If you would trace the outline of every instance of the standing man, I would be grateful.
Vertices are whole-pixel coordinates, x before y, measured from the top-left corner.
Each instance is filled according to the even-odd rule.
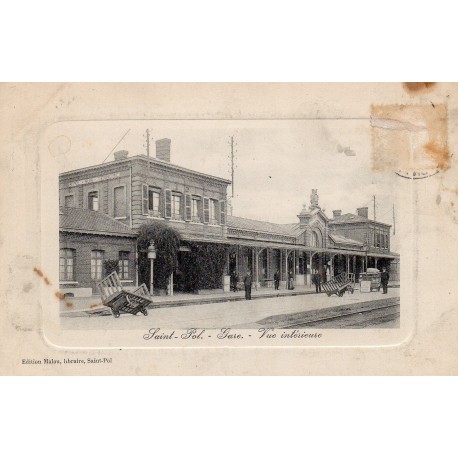
[[[233,271],[231,275],[231,289],[233,292],[237,292],[237,286],[239,278],[237,272],[235,271]]]
[[[315,271],[314,275],[313,273],[312,281],[316,288],[316,293],[321,293],[321,275],[317,272],[319,271]]]
[[[383,289],[383,293],[381,294],[387,294],[387,290],[389,278],[389,274],[385,268],[382,269],[381,278],[381,282]]]
[[[293,280],[293,275],[292,271],[289,271],[288,278],[288,289],[290,290],[294,289]]]
[[[235,292],[235,271],[232,271],[230,275],[230,290],[234,292]]]
[[[275,290],[279,290],[279,287],[280,277],[278,269],[277,269],[274,275],[274,284]]]
[[[252,280],[251,272],[249,271],[247,271],[247,273],[243,281],[244,282],[245,290],[245,296],[246,300],[251,300],[251,296]]]

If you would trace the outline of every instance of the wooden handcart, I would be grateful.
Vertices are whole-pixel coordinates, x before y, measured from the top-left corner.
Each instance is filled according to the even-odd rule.
[[[354,293],[355,275],[352,273],[348,273],[348,274],[344,272],[331,279],[331,280],[322,284],[322,288],[326,293],[328,297],[335,293],[338,296],[342,297],[346,291]]]
[[[153,301],[145,284],[143,284],[133,291],[128,291],[122,288],[121,282],[118,273],[115,271],[96,284],[100,292],[103,305],[111,308],[112,313],[115,318],[119,317],[121,312],[128,313],[135,315],[140,311],[144,316],[148,315],[148,306],[152,305]]]

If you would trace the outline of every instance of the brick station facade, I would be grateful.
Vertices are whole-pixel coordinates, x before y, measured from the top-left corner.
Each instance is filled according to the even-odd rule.
[[[105,260],[117,261],[121,279],[125,285],[134,286],[138,284],[136,237],[140,226],[151,221],[163,221],[178,231],[183,241],[223,244],[228,248],[226,268],[221,277],[221,288],[227,289],[229,285],[228,275],[235,270],[241,277],[251,270],[257,287],[270,286],[276,269],[280,272],[282,285],[286,283],[288,273],[292,274],[297,285],[311,284],[311,274],[318,271],[325,280],[342,272],[352,272],[357,275],[370,267],[386,267],[391,270],[393,280],[398,275],[399,255],[390,252],[390,225],[368,219],[367,208],[359,208],[356,214],[343,214],[336,209],[329,219],[320,207],[317,189],[312,191],[309,204],[298,213],[296,222],[291,224],[279,224],[228,215],[227,188],[231,181],[173,165],[170,161],[170,139],[156,140],[156,158],[149,158],[144,155],[129,156],[127,151],[117,151],[112,162],[62,173],[59,178],[60,228],[60,288],[73,294],[96,292],[96,283],[105,276],[104,265]]]

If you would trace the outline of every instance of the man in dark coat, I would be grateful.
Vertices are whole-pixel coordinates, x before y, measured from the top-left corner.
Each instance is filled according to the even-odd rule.
[[[388,283],[389,279],[389,274],[386,270],[386,268],[384,268],[382,269],[381,278],[381,282],[383,289],[383,294],[387,294]]]
[[[245,288],[245,296],[246,300],[251,300],[251,296],[252,280],[251,272],[249,270],[243,280]]]
[[[316,288],[316,293],[321,293],[321,275],[317,272],[315,272],[312,277],[312,281]]]
[[[230,290],[235,292],[235,271],[232,271],[230,275]]]
[[[238,273],[237,275],[236,271],[233,271],[231,275],[231,289],[233,292],[237,292],[237,285],[239,280]]]
[[[277,270],[274,275],[274,284],[275,290],[279,290],[280,275],[278,270]]]

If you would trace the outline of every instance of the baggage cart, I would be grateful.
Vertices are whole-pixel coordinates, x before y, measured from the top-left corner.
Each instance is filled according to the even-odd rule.
[[[359,279],[361,284],[361,291],[366,291],[370,292],[374,290],[380,291],[381,285],[381,274],[379,270],[375,268],[368,268],[366,272],[362,272]],[[367,287],[363,288],[363,286],[364,285]]]
[[[333,293],[340,297],[347,291],[353,294],[354,292],[355,275],[352,273],[346,273],[344,272],[331,279],[331,280],[322,284],[322,288],[329,298]]]
[[[118,273],[115,271],[96,284],[100,292],[103,305],[111,308],[112,313],[115,318],[119,318],[121,312],[135,315],[139,312],[146,316],[148,315],[147,307],[153,304],[153,301],[145,284],[143,284],[133,291],[128,291],[122,288],[121,282]]]

